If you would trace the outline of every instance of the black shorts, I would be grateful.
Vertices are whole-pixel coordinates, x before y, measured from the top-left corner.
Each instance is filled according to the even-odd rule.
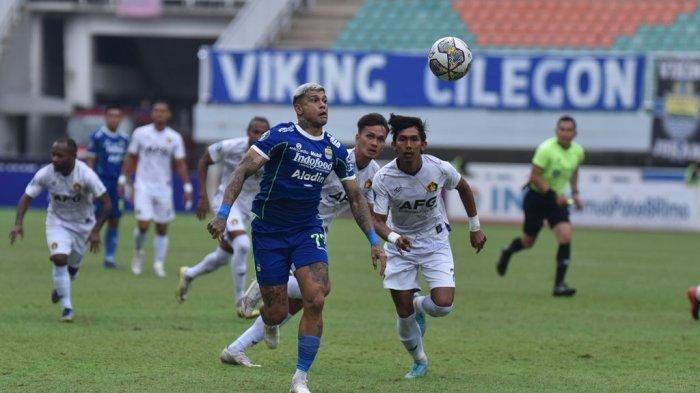
[[[569,222],[569,212],[568,207],[563,207],[557,204],[551,197],[543,195],[530,189],[526,193],[523,202],[523,208],[525,216],[525,220],[523,226],[524,233],[532,237],[536,237],[543,225],[543,221],[546,220],[551,228],[562,222]]]

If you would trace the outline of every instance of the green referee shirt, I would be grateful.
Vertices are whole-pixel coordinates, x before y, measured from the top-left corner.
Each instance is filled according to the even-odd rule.
[[[542,177],[543,179],[557,195],[562,194],[566,189],[574,172],[584,160],[584,151],[582,147],[573,141],[567,150],[557,143],[557,137],[553,137],[546,140],[538,146],[531,163],[543,170]],[[534,185],[530,184],[531,189],[536,190]]]

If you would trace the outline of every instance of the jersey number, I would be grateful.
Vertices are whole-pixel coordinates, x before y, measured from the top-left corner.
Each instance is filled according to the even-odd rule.
[[[325,249],[325,234],[321,233],[315,233],[310,235],[310,236],[316,243],[317,248],[321,248]]]

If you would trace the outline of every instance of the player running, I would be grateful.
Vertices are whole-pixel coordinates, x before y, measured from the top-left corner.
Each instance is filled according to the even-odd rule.
[[[486,238],[480,227],[473,195],[468,184],[451,164],[423,152],[427,146],[425,124],[420,118],[392,114],[389,120],[393,139],[392,144],[397,154],[397,158],[379,170],[373,180],[375,225],[378,234],[387,241],[384,248],[388,257],[384,279],[384,288],[389,289],[397,311],[397,330],[400,340],[415,362],[405,378],[419,378],[427,373],[428,359],[424,351],[422,337],[425,333],[425,314],[435,317],[442,317],[451,313],[454,296],[454,263],[449,241],[449,233],[440,195],[443,189],[457,189],[469,219],[470,244],[478,253],[484,246]],[[419,287],[418,276],[420,270],[430,289],[430,296],[418,296]],[[392,218],[388,227],[387,220],[390,213]]]
[[[297,87],[293,96],[293,105],[299,123],[282,123],[269,130],[251,148],[233,174],[216,217],[210,222],[208,229],[214,238],[221,238],[232,203],[237,199],[246,178],[254,174],[264,165],[261,191],[253,202],[254,219],[251,225],[256,274],[263,298],[262,317],[268,342],[277,342],[279,325],[288,315],[287,283],[290,269],[293,264],[303,299],[303,312],[299,327],[297,370],[292,379],[291,392],[308,392],[307,375],[318,351],[323,324],[322,314],[325,298],[330,290],[325,235],[318,214],[318,207],[322,185],[331,172],[335,172],[343,184],[355,219],[370,241],[373,264],[381,262],[383,271],[385,257],[371,223],[372,219],[365,200],[355,182],[354,168],[347,158],[347,150],[333,137],[322,129],[328,118],[327,98],[323,87],[317,84],[309,83]]]
[[[121,214],[118,191],[118,180],[129,141],[129,136],[117,130],[122,120],[122,109],[117,106],[107,106],[104,113],[105,123],[102,127],[91,134],[88,149],[86,161],[87,165],[95,171],[106,188],[112,204],[112,210],[108,219],[108,223],[105,235],[105,255],[103,264],[104,268],[113,269],[119,268],[115,261],[115,254],[118,244],[118,227]],[[99,206],[96,215],[100,215]]]
[[[144,255],[144,245],[148,228],[151,221],[155,222],[156,232],[154,243],[154,261],[153,270],[155,275],[162,278],[166,276],[164,266],[168,245],[167,229],[169,224],[175,217],[172,190],[172,162],[183,184],[184,198],[186,207],[192,202],[192,186],[189,180],[183,141],[181,135],[167,125],[171,115],[169,105],[161,100],[153,104],[152,115],[153,123],[137,128],[133,134],[119,179],[120,194],[124,195],[125,189],[131,189],[130,180],[136,166],[134,189],[134,204],[137,226],[133,232],[135,248],[131,266],[133,274],[141,275]]]
[[[533,157],[531,173],[523,203],[523,208],[525,216],[522,235],[513,239],[509,246],[503,248],[497,267],[498,275],[505,276],[511,256],[518,251],[532,247],[546,218],[559,246],[556,256],[556,272],[553,292],[553,296],[571,297],[576,293],[576,289],[569,287],[565,282],[565,277],[570,261],[572,233],[568,207],[572,202],[579,211],[584,207],[579,197],[578,180],[578,169],[584,159],[584,149],[573,141],[577,133],[575,120],[569,116],[562,116],[557,121],[556,136],[548,139],[539,145]],[[567,197],[565,193],[567,186],[570,186],[572,198]]]
[[[383,116],[377,113],[371,113],[361,117],[357,124],[358,131],[355,137],[356,147],[348,150],[348,161],[354,163],[356,170],[356,183],[362,190],[363,195],[369,204],[373,200],[372,193],[372,179],[380,167],[374,159],[382,152],[389,129],[386,120]],[[331,173],[327,179],[322,189],[319,210],[326,235],[331,224],[334,219],[348,210],[350,206],[342,183],[335,173]],[[220,360],[224,363],[249,367],[260,367],[248,358],[245,351],[264,339],[264,322],[260,316],[248,329],[222,351]],[[297,280],[294,276],[290,276],[287,285],[287,289],[289,300],[289,314],[282,324],[287,321],[302,308],[301,294]],[[254,281],[246,292],[243,302],[243,315],[250,315],[260,299],[259,285]],[[276,341],[268,344],[276,347]]]
[[[112,205],[106,189],[97,176],[86,164],[76,159],[77,147],[75,142],[68,138],[60,138],[53,143],[51,150],[52,163],[43,167],[36,173],[26,189],[17,206],[15,226],[10,233],[10,243],[14,244],[17,236],[24,236],[23,222],[24,216],[32,200],[41,194],[42,190],[48,190],[49,198],[46,220],[46,238],[53,267],[53,278],[54,290],[51,295],[52,303],[60,302],[62,308],[60,321],[71,322],[74,316],[71,298],[71,281],[77,278],[80,265],[88,242],[93,253],[99,251],[100,242],[100,229],[109,216]],[[100,215],[95,219],[93,198],[97,198],[101,204]]]
[[[250,247],[250,243],[246,229],[252,217],[250,211],[253,199],[259,191],[259,183],[261,176],[260,172],[244,181],[241,193],[232,206],[231,211],[226,222],[226,235],[217,248],[193,267],[184,266],[180,268],[179,273],[180,280],[176,291],[176,298],[181,303],[186,300],[190,284],[196,277],[216,270],[220,267],[230,262],[235,288],[235,303],[241,317],[241,308],[239,304],[245,290],[247,270],[247,257]],[[269,127],[269,121],[262,117],[255,117],[249,123],[246,137],[227,139],[211,145],[199,161],[198,168],[200,195],[197,207],[197,215],[198,219],[204,219],[210,210],[209,201],[206,188],[208,168],[212,165],[218,163],[222,164],[221,182],[213,199],[216,209],[220,206],[225,188],[233,172],[249,149]]]

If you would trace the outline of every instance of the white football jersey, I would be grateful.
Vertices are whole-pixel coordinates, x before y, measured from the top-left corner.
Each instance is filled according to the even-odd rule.
[[[81,161],[76,160],[74,170],[67,176],[55,171],[52,164],[46,165],[38,171],[25,189],[25,193],[34,199],[44,190],[48,190],[49,200],[48,213],[46,219],[46,225],[59,225],[80,233],[89,232],[95,224],[93,197],[99,197],[107,190],[94,171]]]
[[[214,163],[221,163],[222,167],[221,182],[217,190],[217,194],[214,198],[215,202],[221,200],[223,194],[233,172],[237,167],[249,149],[248,137],[240,137],[220,141],[209,146],[208,151],[211,158]],[[262,177],[262,169],[255,174],[246,179],[236,201],[243,209],[251,210],[253,200],[260,190],[260,181]]]
[[[422,154],[422,167],[416,175],[410,175],[400,170],[397,166],[396,160],[392,161],[377,172],[372,185],[374,193],[374,212],[383,215],[390,215],[391,219],[388,224],[393,230],[401,235],[408,235],[411,240],[426,239],[447,239],[447,231],[445,226],[447,219],[441,195],[442,189],[454,189],[462,177],[449,163],[427,154]]]
[[[168,126],[161,131],[157,131],[152,123],[134,130],[127,152],[138,156],[138,161],[135,178],[135,186],[159,194],[172,193],[172,159],[185,159],[184,143],[180,134]]]
[[[347,210],[349,207],[348,199],[341,181],[333,171],[327,178],[322,188],[321,196],[321,200],[318,207],[320,216],[325,226],[332,220]],[[355,180],[366,200],[371,204],[373,200],[372,187],[372,180],[380,167],[376,160],[371,160],[367,166],[361,169],[357,167],[354,149],[348,149],[348,162],[352,163],[356,170],[356,176]]]

